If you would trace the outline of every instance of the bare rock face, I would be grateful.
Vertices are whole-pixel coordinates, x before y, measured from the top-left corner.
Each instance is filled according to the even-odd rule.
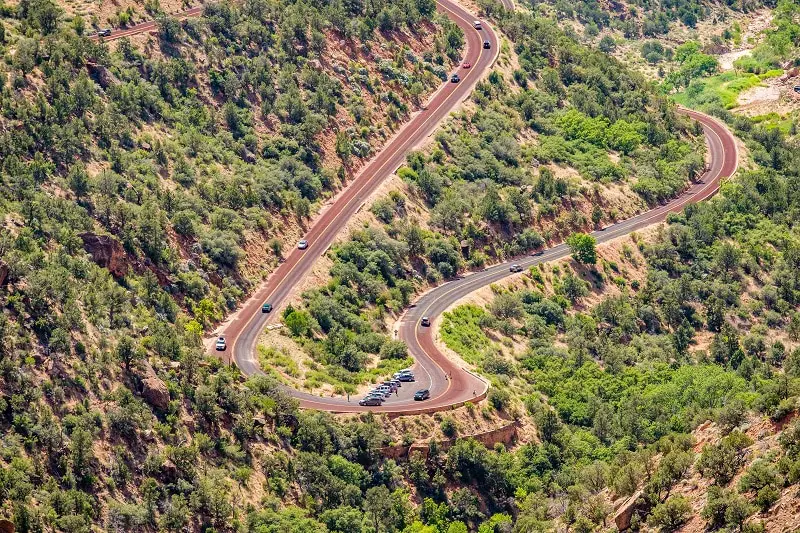
[[[634,512],[637,511],[640,505],[639,501],[638,501],[642,494],[642,490],[639,490],[622,504],[617,511],[614,517],[614,521],[619,531],[624,531],[630,528]]]
[[[84,243],[84,248],[92,257],[93,261],[102,267],[108,269],[111,274],[116,278],[121,278],[128,274],[129,266],[125,252],[121,243],[113,237],[108,235],[99,235],[89,232],[79,234]]]
[[[166,411],[169,405],[170,397],[168,389],[166,385],[157,375],[149,363],[143,363],[140,377],[142,389],[142,397],[152,406],[162,411]]]
[[[178,468],[171,460],[167,460],[161,467],[160,478],[164,481],[169,483],[173,483],[178,480],[179,476]]]

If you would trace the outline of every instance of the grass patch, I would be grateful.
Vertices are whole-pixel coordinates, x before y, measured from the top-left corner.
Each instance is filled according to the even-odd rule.
[[[717,103],[726,109],[730,109],[738,106],[738,96],[744,91],[760,85],[763,80],[781,75],[783,71],[775,69],[759,75],[750,73],[727,72],[706,78],[693,80],[685,91],[673,95],[673,99],[679,104],[689,107],[699,107]]]
[[[469,363],[477,365],[486,355],[497,350],[494,344],[485,333],[481,324],[483,318],[489,316],[482,308],[471,304],[458,306],[452,311],[444,314],[440,332],[441,338],[449,348],[453,350]]]
[[[296,361],[284,351],[271,347],[260,345],[258,347],[258,361],[263,371],[276,375],[276,369],[280,369],[284,373],[294,378],[300,377],[299,367]]]
[[[790,116],[784,116],[774,112],[765,114],[752,117],[752,122],[763,125],[766,129],[772,129],[776,128],[785,134],[790,134],[793,121]]]

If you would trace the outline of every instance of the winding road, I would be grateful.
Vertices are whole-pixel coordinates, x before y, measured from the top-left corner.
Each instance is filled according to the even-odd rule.
[[[262,372],[256,357],[259,336],[268,324],[278,321],[280,309],[348,222],[360,209],[377,187],[403,163],[408,152],[425,140],[448,114],[468,97],[477,80],[489,70],[498,55],[498,38],[485,21],[480,32],[473,28],[474,17],[452,0],[437,0],[438,9],[462,28],[466,38],[465,60],[473,64],[471,69],[460,69],[461,83],[447,83],[431,96],[428,102],[351,181],[316,219],[304,238],[310,242],[306,250],[293,249],[265,283],[240,308],[230,322],[221,327],[218,333],[226,338],[228,345],[227,357],[247,376]],[[398,324],[397,336],[407,344],[415,362],[416,383],[403,384],[397,396],[376,407],[359,407],[355,398],[322,397],[287,388],[288,393],[298,399],[301,407],[336,412],[380,412],[392,414],[409,414],[442,410],[484,397],[488,388],[487,383],[439,351],[434,341],[433,327],[420,327],[420,319],[425,315],[433,320],[457,301],[474,291],[510,275],[509,264],[518,264],[524,268],[569,256],[569,250],[564,243],[534,255],[494,266],[444,283],[423,294],[407,311]],[[698,121],[703,127],[711,159],[710,168],[680,196],[659,207],[592,233],[600,244],[666,219],[669,213],[681,210],[688,204],[706,199],[716,193],[722,179],[736,172],[738,158],[735,139],[725,126],[710,116],[682,108],[683,113]],[[431,400],[415,403],[412,392],[423,388],[431,390]],[[271,313],[261,313],[261,305],[268,301],[275,307]],[[152,29],[154,23],[144,23],[138,26],[140,32]],[[113,35],[106,40],[130,34],[135,27]],[[502,0],[506,9],[514,9],[511,0]],[[490,41],[490,49],[483,49],[483,40]]]

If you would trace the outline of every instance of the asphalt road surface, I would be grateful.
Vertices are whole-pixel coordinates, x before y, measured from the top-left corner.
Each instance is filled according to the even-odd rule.
[[[438,9],[448,16],[465,31],[467,51],[463,59],[473,64],[470,69],[459,68],[461,83],[445,83],[431,98],[423,110],[416,114],[337,196],[332,204],[320,214],[304,237],[310,243],[306,250],[293,249],[261,288],[245,302],[234,318],[220,333],[227,339],[228,349],[221,355],[229,362],[234,362],[246,376],[261,373],[256,354],[258,338],[267,324],[278,321],[283,305],[352,216],[356,214],[373,191],[404,162],[407,153],[427,137],[450,111],[468,97],[478,78],[490,68],[496,58],[498,43],[496,35],[484,20],[481,32],[472,28],[475,17],[450,0],[437,0]],[[415,361],[414,367],[417,383],[406,383],[381,406],[359,407],[356,397],[322,397],[287,388],[291,395],[298,399],[301,407],[336,412],[357,412],[366,411],[409,414],[417,411],[459,404],[486,392],[487,383],[441,353],[434,344],[432,328],[418,325],[425,315],[433,321],[451,305],[472,292],[512,274],[509,270],[510,264],[517,264],[526,269],[539,263],[560,259],[570,254],[567,245],[561,245],[443,283],[420,297],[404,316],[396,333],[400,339],[406,342]],[[679,211],[689,204],[703,200],[717,192],[721,179],[733,174],[738,166],[735,139],[721,123],[701,113],[684,109],[680,111],[700,122],[704,130],[711,158],[710,169],[680,196],[665,204],[639,215],[592,233],[599,244],[664,220],[669,213]],[[424,388],[431,390],[431,398],[423,402],[413,401],[414,391]],[[270,302],[274,308],[271,313],[261,313],[261,305]],[[491,49],[482,49],[483,40],[491,41]],[[511,0],[503,0],[506,9],[514,9]],[[154,25],[139,30],[151,30]]]
[[[319,257],[324,254],[336,236],[380,184],[405,162],[406,155],[434,131],[440,122],[460,103],[468,97],[480,76],[490,68],[497,56],[498,40],[493,30],[484,24],[481,32],[473,28],[475,17],[450,0],[438,0],[437,7],[463,29],[466,41],[466,53],[462,60],[471,63],[471,68],[456,67],[462,80],[458,83],[445,82],[427,103],[357,175],[328,208],[320,214],[304,238],[310,242],[306,250],[293,249],[261,288],[245,302],[235,318],[221,332],[228,344],[227,353],[245,375],[261,372],[256,355],[257,342],[261,332],[267,324],[278,320],[280,309],[311,269]],[[292,390],[292,395],[299,399],[302,407],[332,410],[357,406],[355,398],[349,403],[346,398],[324,398]],[[387,404],[407,401],[413,387],[404,386],[401,393]],[[267,301],[276,308],[270,313],[261,313],[261,307]],[[490,41],[490,49],[483,49],[484,40]]]
[[[157,21],[147,21],[126,28],[114,29],[109,36],[102,37],[96,34],[89,35],[90,39],[98,41],[101,40],[106,42],[116,40],[123,37],[127,37],[139,34],[148,31],[157,30]],[[200,16],[203,10],[203,6],[198,6],[182,12],[174,16],[180,20]]]

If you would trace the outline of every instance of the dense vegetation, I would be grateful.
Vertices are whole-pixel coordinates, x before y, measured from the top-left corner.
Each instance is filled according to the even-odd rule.
[[[702,145],[697,130],[643,80],[606,55],[576,43],[547,19],[514,13],[504,15],[500,25],[514,42],[521,68],[513,73],[513,82],[496,71],[478,85],[473,97],[475,109],[461,113],[436,135],[436,143],[429,151],[412,153],[398,175],[408,184],[413,200],[424,203],[431,216],[420,225],[408,213],[410,198],[396,190],[370,208],[382,225],[353,232],[350,240],[333,249],[332,282],[305,295],[306,309],[292,310],[291,321],[299,321],[303,327],[289,329],[316,362],[328,370],[307,375],[313,386],[328,381],[341,393],[375,375],[363,372],[372,354],[380,354],[385,372],[402,364],[405,351],[383,336],[385,313],[401,310],[418,287],[452,277],[465,268],[480,268],[495,258],[509,258],[565,238],[572,231],[600,225],[619,216],[603,197],[606,186],[621,185],[631,188],[649,205],[666,200],[682,189],[703,168]],[[559,165],[574,168],[580,177],[565,177],[554,174]]]
[[[267,379],[242,384],[238,373],[202,359],[201,332],[235,305],[264,265],[245,267],[247,240],[262,244],[305,219],[391,131],[425,90],[438,85],[464,42],[460,30],[444,20],[435,22],[433,1],[311,4],[263,1],[207,4],[202,17],[181,22],[158,13],[158,32],[142,48],[125,38],[111,46],[89,40],[83,19],[66,19],[52,0],[32,0],[0,8],[0,72],[0,473],[0,512],[24,532],[237,530],[272,531],[283,522],[298,530],[321,531],[324,527],[304,514],[320,515],[326,509],[280,510],[276,497],[294,503],[299,486],[320,473],[320,459],[340,475],[352,470],[356,476],[344,485],[347,504],[361,510],[367,489],[380,486],[370,500],[385,503],[382,490],[397,485],[378,476],[375,450],[387,440],[373,422],[335,428],[336,435],[313,437],[321,425],[304,415]],[[248,483],[271,486],[264,502],[248,493]],[[398,42],[408,37],[431,44],[419,52]],[[301,449],[307,467],[294,468]],[[322,141],[336,136],[329,154]],[[269,246],[279,256],[280,239]],[[344,524],[337,531],[357,531]]]
[[[202,18],[180,22],[164,17],[159,18],[158,52],[143,52],[124,39],[112,48],[85,38],[81,19],[59,24],[57,7],[49,0],[38,0],[4,12],[25,33],[6,36],[7,62],[3,67],[0,198],[4,243],[1,255],[10,268],[8,282],[21,287],[7,295],[20,301],[16,313],[42,316],[33,328],[48,349],[68,354],[85,321],[98,328],[129,326],[132,308],[140,308],[138,321],[159,320],[180,326],[181,309],[188,313],[190,331],[195,334],[233,308],[250,284],[243,271],[247,242],[264,248],[268,238],[306,220],[315,204],[346,179],[346,166],[371,153],[373,142],[380,142],[427,85],[435,85],[463,41],[459,29],[450,26],[437,37],[436,49],[423,58],[381,36],[422,26],[433,15],[434,2],[395,4],[337,5],[319,9],[301,4],[284,5],[254,0],[237,7],[232,4],[208,4]],[[327,35],[338,30],[363,57],[374,57],[370,49],[392,46],[395,59],[379,60],[379,78],[357,62],[329,66],[338,75],[327,75],[318,67],[331,56]],[[104,233],[116,236],[108,246],[92,255],[115,255],[115,276],[125,279],[121,285],[85,261],[82,239]],[[353,124],[338,131],[335,156],[341,159],[339,170],[323,166],[321,142],[333,124]],[[384,102],[388,121],[381,125],[370,108],[376,102]],[[258,280],[264,267],[250,262],[249,272]],[[277,239],[269,247],[279,257],[281,245]]]
[[[627,2],[609,3],[593,0],[570,1],[566,0],[530,0],[531,6],[544,11],[553,10],[558,20],[576,20],[584,26],[586,34],[591,37],[595,36],[604,29],[608,28],[622,32],[626,39],[650,38],[667,34],[672,26],[679,23],[694,29],[699,21],[709,19],[717,5],[701,0],[635,0]],[[765,6],[775,7],[775,0],[727,0],[724,4],[729,9],[746,12]],[[491,4],[489,0],[484,3]]]
[[[748,462],[744,451],[753,441],[737,430],[752,411],[778,423],[796,410],[800,379],[800,321],[797,270],[799,243],[793,231],[800,199],[796,192],[800,147],[780,132],[716,108],[711,110],[729,122],[738,136],[744,139],[758,166],[724,186],[721,196],[672,216],[665,230],[651,243],[637,242],[646,262],[646,280],[629,282],[621,272],[638,267],[630,244],[621,253],[624,263],[562,269],[543,266],[527,273],[525,287],[509,291],[498,288],[489,309],[465,305],[448,314],[441,331],[444,340],[496,383],[490,400],[496,408],[519,409],[517,397],[536,421],[542,444],[525,446],[514,456],[530,462],[525,490],[540,499],[568,500],[560,520],[588,530],[603,522],[610,509],[599,491],[608,486],[617,497],[645,488],[637,520],[649,519],[651,526],[672,530],[690,517],[691,509],[683,496],[670,496],[672,487],[695,470],[713,481],[702,515],[712,529],[725,527],[759,530],[758,520],[747,520],[758,510],[769,510],[787,486],[797,484],[797,424],[781,435],[780,446],[752,464],[735,485],[730,482]],[[727,436],[695,458],[688,433],[706,419],[716,420]],[[581,305],[590,288],[600,292],[609,284],[621,288],[620,296],[608,297],[588,309]],[[511,360],[497,338],[527,342],[528,349]]]
[[[55,3],[36,0],[1,9],[3,61],[0,98],[0,510],[22,532],[154,531],[379,532],[543,531],[554,526],[553,508],[577,531],[590,531],[609,514],[599,491],[609,483],[622,495],[645,483],[655,525],[678,523],[686,502],[666,497],[672,484],[688,471],[689,440],[682,434],[709,414],[734,427],[750,407],[777,418],[791,409],[798,370],[797,250],[790,228],[796,211],[797,150],[777,132],[738,119],[735,124],[761,168],[726,190],[725,198],[676,216],[664,239],[646,250],[652,273],[646,285],[580,316],[569,309],[587,290],[577,276],[565,275],[559,295],[504,295],[490,313],[473,309],[476,324],[535,339],[521,361],[507,361],[478,349],[473,362],[511,392],[495,386],[489,404],[513,412],[515,387],[521,387],[542,439],[513,452],[488,450],[470,439],[399,464],[379,456],[390,440],[373,417],[343,421],[318,413],[300,412],[273,380],[261,376],[243,382],[237,370],[204,359],[198,338],[250,287],[243,268],[246,238],[265,242],[285,226],[304,220],[405,113],[407,104],[439,78],[462,44],[460,32],[442,21],[432,52],[418,55],[391,42],[393,31],[415,31],[433,14],[431,1],[302,3],[258,1],[207,6],[203,17],[181,23],[159,15],[158,34],[146,51],[125,40],[112,47],[90,41],[81,19],[63,20]],[[694,131],[640,79],[599,53],[586,50],[540,18],[516,14],[503,20],[522,60],[513,84],[497,75],[480,85],[476,98],[482,109],[461,115],[430,152],[412,155],[403,176],[435,213],[429,229],[402,223],[408,198],[396,194],[372,208],[386,227],[362,231],[334,251],[333,281],[284,314],[287,327],[349,386],[370,354],[405,364],[405,347],[375,330],[381,313],[405,305],[417,287],[415,272],[432,282],[493,258],[533,249],[558,235],[532,229],[593,195],[592,182],[629,181],[648,202],[672,195],[698,167],[697,146],[684,139]],[[704,513],[711,524],[735,526],[753,511],[738,492],[767,507],[781,486],[797,481],[800,430],[786,431],[780,455],[751,468],[735,487],[722,487],[744,442],[735,432],[697,466],[717,483]],[[326,63],[330,36],[347,40],[356,54],[391,48],[376,74],[356,61],[338,67]],[[558,178],[547,171],[549,161],[574,165],[585,183]],[[692,338],[706,328],[716,339],[702,359],[691,351]],[[597,209],[583,219],[567,220],[570,233],[611,217]],[[323,141],[343,115],[348,125],[333,141],[335,154],[320,154]],[[376,124],[368,103],[385,102],[386,123]],[[757,298],[738,298],[745,281],[758,288]],[[773,331],[790,337],[782,345],[764,340]],[[94,259],[84,247],[105,241]],[[279,239],[269,246],[279,256]]]

